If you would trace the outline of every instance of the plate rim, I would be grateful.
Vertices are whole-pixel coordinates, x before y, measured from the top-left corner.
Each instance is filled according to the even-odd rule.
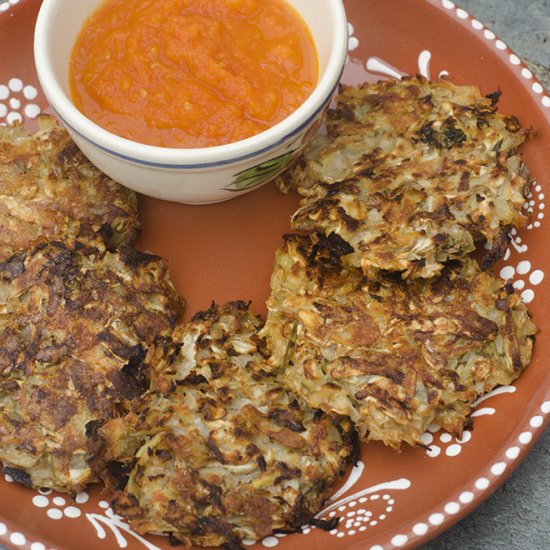
[[[546,377],[547,387],[541,386],[534,394],[538,399],[528,408],[533,414],[525,414],[512,435],[498,447],[487,462],[493,461],[493,465],[505,463],[503,471],[497,475],[491,475],[486,470],[476,472],[477,477],[484,476],[488,481],[487,487],[478,490],[473,487],[469,490],[474,495],[470,502],[462,504],[458,513],[445,510],[444,503],[456,494],[445,497],[440,504],[432,508],[423,524],[427,526],[425,533],[419,534],[413,531],[414,526],[421,522],[418,516],[401,523],[398,534],[397,527],[390,540],[373,546],[365,539],[350,543],[347,550],[379,550],[393,548],[403,548],[412,549],[436,537],[470,514],[499,488],[520,465],[547,428],[550,421],[550,374]],[[515,79],[536,103],[537,109],[550,128],[550,96],[540,81],[521,57],[492,31],[490,27],[475,18],[467,11],[450,0],[423,0],[423,5],[419,9],[431,6],[450,20],[451,24],[461,26],[468,31],[471,38],[488,47],[506,64],[507,70],[514,75]],[[40,550],[57,547],[61,550],[70,550],[67,546],[54,546],[44,537],[37,541],[34,533],[15,524],[0,514],[0,544],[13,545],[31,550]],[[505,454],[513,437],[517,442],[517,433],[522,430],[532,435],[528,442],[515,444],[520,450],[515,458],[507,458]],[[0,12],[0,18],[26,4],[29,0],[5,0],[4,4],[11,4],[8,8]],[[532,423],[535,417],[541,417],[541,422]],[[465,488],[459,488],[455,493],[464,492]],[[428,519],[435,515],[434,522]],[[32,540],[26,540],[32,535]]]

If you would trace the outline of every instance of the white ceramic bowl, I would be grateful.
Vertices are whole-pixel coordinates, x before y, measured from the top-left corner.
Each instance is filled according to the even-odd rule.
[[[348,35],[347,22],[342,0],[287,0],[301,15],[310,29],[317,49],[319,64],[319,81],[312,94],[294,113],[276,125],[252,137],[226,145],[191,149],[164,148],[138,143],[115,135],[97,125],[85,116],[75,107],[70,98],[68,71],[72,47],[84,22],[102,0],[44,0],[37,19],[34,42],[35,63],[42,88],[56,115],[67,128],[77,145],[94,164],[113,179],[142,194],[178,202],[200,204],[223,201],[247,192],[271,180],[298,154],[320,126],[324,112],[332,97],[342,72],[347,53]]]

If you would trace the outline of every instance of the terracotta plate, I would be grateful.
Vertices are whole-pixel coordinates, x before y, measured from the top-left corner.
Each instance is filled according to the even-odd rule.
[[[354,83],[414,73],[435,77],[445,70],[456,83],[478,84],[486,94],[501,88],[500,111],[518,116],[524,126],[535,127],[537,134],[524,148],[524,157],[537,181],[527,205],[533,214],[533,223],[519,235],[513,235],[509,253],[497,271],[510,280],[529,306],[540,329],[532,364],[514,387],[499,388],[476,406],[473,430],[458,440],[438,430],[424,434],[429,450],[406,448],[399,455],[377,443],[362,446],[361,461],[352,471],[346,484],[328,504],[321,517],[343,517],[336,530],[329,532],[305,526],[302,534],[269,538],[256,544],[255,548],[341,548],[382,549],[412,547],[443,531],[479,504],[503,481],[526,455],[550,417],[550,373],[548,369],[550,320],[546,307],[550,302],[550,224],[545,218],[545,195],[550,184],[550,98],[518,57],[488,29],[447,0],[346,0],[350,23],[349,60],[343,80]],[[283,233],[289,231],[289,217],[297,204],[296,196],[282,196],[270,185],[241,198],[215,206],[191,207],[142,198],[140,203],[143,234],[139,246],[168,258],[176,288],[188,298],[187,315],[209,306],[211,300],[251,299],[257,312],[264,313],[272,262]],[[168,539],[158,536],[145,539],[134,534],[109,508],[109,495],[96,488],[74,499],[45,491],[41,493],[21,488],[3,477],[0,481],[0,540],[9,546],[37,550],[48,548],[140,549],[169,548]],[[0,0],[0,123],[20,119],[31,126],[33,117],[47,106],[37,84],[32,55],[32,33],[40,0]]]

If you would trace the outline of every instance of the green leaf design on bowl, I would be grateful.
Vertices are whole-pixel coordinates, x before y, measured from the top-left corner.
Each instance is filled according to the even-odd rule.
[[[275,176],[283,170],[294,155],[298,149],[294,149],[281,155],[247,169],[234,175],[232,183],[227,187],[223,189],[236,192],[243,191],[262,184]]]

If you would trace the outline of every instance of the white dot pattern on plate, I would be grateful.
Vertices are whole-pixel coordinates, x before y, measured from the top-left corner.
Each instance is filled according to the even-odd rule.
[[[432,525],[437,526],[442,524],[444,520],[444,515],[440,513],[434,513],[429,516],[428,520]]]
[[[530,421],[530,425],[534,428],[538,428],[542,426],[543,422],[543,417],[538,415],[536,416],[534,416]]]
[[[412,530],[414,534],[418,536],[422,536],[426,534],[428,530],[428,525],[424,523],[418,523],[414,525]]]
[[[532,438],[532,434],[529,432],[522,432],[518,438],[519,442],[525,445],[529,444],[531,442]]]
[[[515,269],[511,266],[506,266],[501,269],[500,273],[500,277],[505,280],[507,280],[513,278],[515,274]]]
[[[395,535],[391,540],[391,543],[396,547],[401,547],[408,543],[408,538],[407,536],[402,534],[397,534],[399,535]]]
[[[528,304],[532,302],[535,296],[534,292],[532,289],[528,289],[524,291],[521,294],[522,301],[526,304]]]
[[[526,288],[526,286],[537,287],[544,279],[545,275],[543,270],[539,269],[533,269],[532,263],[527,260],[520,260],[516,266],[509,264],[501,268],[499,274],[501,278],[511,283],[515,289],[521,291],[520,295],[524,303],[529,304],[535,299],[536,294],[534,288]],[[519,241],[519,237],[515,237],[516,246]],[[543,197],[545,196],[542,193],[538,194]]]
[[[0,0],[0,13],[5,12],[11,8],[9,7],[11,7],[19,3],[20,0]]]
[[[453,515],[459,512],[460,510],[460,505],[456,502],[448,502],[444,507],[445,512],[448,514]]]
[[[472,502],[474,498],[474,494],[470,491],[465,491],[460,494],[459,499],[461,503],[466,504]]]
[[[34,119],[39,115],[41,111],[39,106],[35,104],[29,104],[24,107],[24,111],[23,111],[25,116],[30,119]]]
[[[472,432],[466,429],[463,433],[461,438],[455,438],[450,434],[446,432],[442,432],[436,445],[434,436],[428,431],[421,434],[420,439],[424,445],[428,447],[426,450],[426,455],[431,458],[437,458],[443,451],[447,457],[457,457],[462,451],[463,445],[469,442],[472,437]],[[487,410],[485,409],[474,411],[473,415],[478,415]],[[430,425],[427,429],[430,430]],[[493,413],[495,412],[493,408]]]
[[[37,117],[41,111],[40,106],[32,102],[38,95],[38,91],[33,85],[27,85],[19,78],[13,77],[6,83],[0,83],[0,125],[12,124],[15,122],[23,122],[24,118],[33,119]]]
[[[461,453],[462,449],[461,445],[456,444],[452,444],[454,445],[451,445],[446,449],[445,454],[450,457],[454,457],[459,455]]]
[[[515,446],[506,450],[506,457],[511,460],[514,460],[519,456],[520,452],[520,448],[516,446]]]
[[[482,477],[477,480],[476,479],[475,486],[480,490],[485,490],[489,485],[489,481],[487,478],[483,477]]]
[[[448,10],[453,10],[456,16],[460,20],[465,21],[469,19],[473,28],[478,31],[483,31],[483,35],[487,41],[491,42],[500,51],[508,53],[508,60],[510,64],[515,70],[520,68],[520,74],[525,78],[529,80],[533,78],[531,71],[524,66],[520,58],[514,53],[510,51],[506,43],[496,37],[495,33],[489,29],[485,28],[481,22],[471,17],[467,11],[457,6],[449,0],[441,0],[443,7]],[[532,84],[532,91],[538,95],[542,95],[541,100],[543,107],[550,108],[550,97],[544,93],[544,88],[540,83],[536,82]]]
[[[81,492],[83,493],[79,493],[75,498],[75,501],[79,504],[83,504],[89,501],[89,495],[85,492]]]
[[[474,501],[475,495],[473,491],[462,491],[458,497],[458,502],[454,501],[447,502],[443,507],[443,513],[437,512],[431,514],[428,518],[428,523],[434,526],[441,525],[445,520],[445,514],[450,516],[458,513],[461,508],[461,504],[468,504]],[[496,478],[504,473],[508,467],[508,463],[503,460],[495,463],[490,467],[490,474]],[[503,457],[511,461],[517,460],[521,453],[521,449],[517,444],[506,449]],[[475,489],[481,492],[487,490],[492,483],[488,477],[479,477],[474,484]],[[429,526],[425,523],[416,523],[411,530],[413,534],[420,537],[426,534],[429,530]],[[542,415],[534,415],[530,420],[529,424],[534,429],[540,428],[544,423],[544,419]],[[532,433],[528,431],[524,431],[518,437],[519,444],[526,445],[532,441]],[[541,412],[546,415],[550,413],[550,400],[543,402],[540,407]],[[528,262],[518,265],[519,271],[527,273],[531,270],[531,266]],[[500,388],[496,393],[514,393],[514,386]],[[471,432],[467,440],[471,439]]]
[[[54,520],[58,520],[62,519],[63,515],[62,511],[56,508],[51,508],[47,510],[47,513],[48,517]]]
[[[428,432],[426,432],[422,434],[421,433],[420,440],[424,445],[429,445],[433,442],[433,438],[434,439],[432,434]]]
[[[540,284],[544,278],[544,272],[541,270],[534,270],[529,276],[529,281],[532,285],[536,285],[535,286]]]
[[[40,508],[44,508],[48,506],[49,504],[49,500],[46,496],[42,495],[37,495],[33,497],[32,502],[36,507]]]
[[[22,122],[23,119],[21,114],[17,112],[13,111],[9,111],[6,117],[6,121],[8,125],[10,125],[18,122]]]
[[[458,498],[458,502],[451,501],[445,504],[443,510],[446,514],[451,515],[458,513],[460,510],[460,503],[467,504],[473,501],[475,497],[474,493],[470,491],[463,491]],[[502,475],[509,465],[505,461],[500,461],[493,464],[490,469],[490,473],[496,477]],[[505,451],[504,457],[511,461],[515,460],[519,457],[521,450],[519,446],[512,446]],[[480,491],[484,491],[491,485],[490,480],[486,477],[480,477],[475,482],[475,488]],[[444,520],[444,515],[436,512],[430,515],[428,519],[429,523],[433,525],[440,525]],[[523,432],[517,437],[520,443],[526,445],[532,441],[532,432]],[[540,428],[544,423],[544,418],[540,415],[535,415],[530,420],[531,427],[536,428]],[[550,401],[544,401],[539,409],[545,414],[550,414]],[[416,527],[424,524],[415,524],[412,531],[418,536],[424,535],[422,527]],[[526,271],[530,270],[530,265],[523,264],[520,268],[520,271]]]
[[[352,51],[356,49],[359,45],[359,41],[357,37],[354,36],[354,28],[352,24],[348,22],[348,51]]]
[[[513,288],[517,289],[518,290],[522,290],[525,286],[525,282],[522,280],[518,280],[513,283]]]
[[[63,511],[64,515],[72,520],[81,516],[81,511],[78,507],[72,506],[67,506]]]
[[[506,467],[506,463],[502,462],[498,462],[492,466],[490,470],[493,475],[498,476],[502,474],[505,471]]]
[[[26,544],[27,542],[25,535],[19,532],[12,532],[10,536],[10,543],[16,546],[22,546]]]

